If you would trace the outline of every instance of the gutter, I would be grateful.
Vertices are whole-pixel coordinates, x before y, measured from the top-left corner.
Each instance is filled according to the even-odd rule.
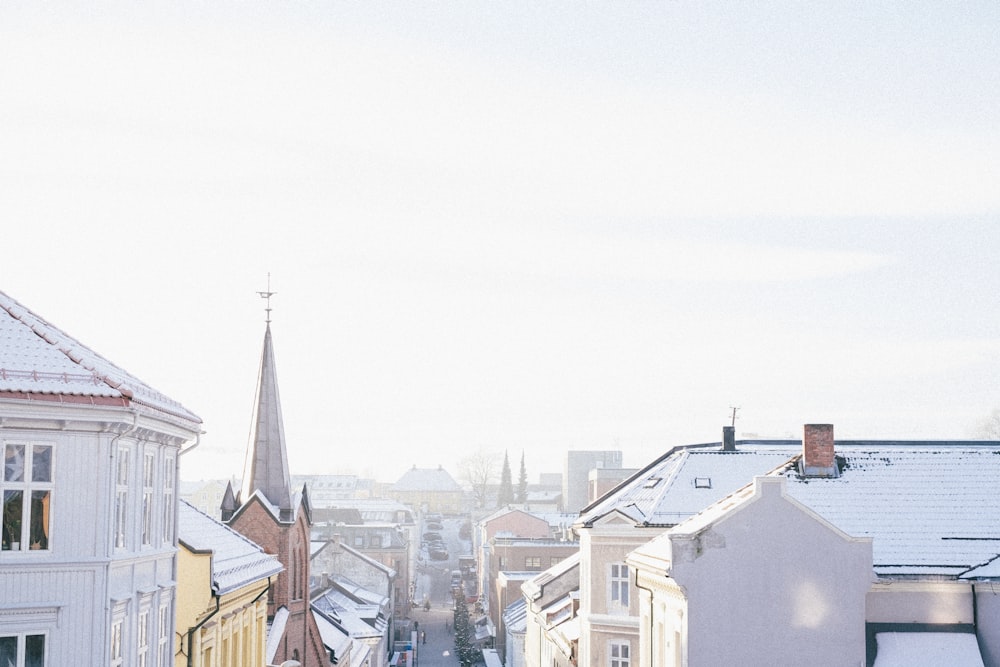
[[[193,667],[193,656],[192,652],[193,646],[193,636],[195,632],[201,628],[204,624],[218,613],[220,609],[221,596],[214,592],[213,593],[213,597],[215,598],[216,606],[215,610],[213,611],[200,622],[196,625],[187,631],[187,641],[188,647],[187,656],[187,667]]]

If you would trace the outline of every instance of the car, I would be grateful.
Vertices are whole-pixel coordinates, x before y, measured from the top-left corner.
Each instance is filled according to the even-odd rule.
[[[442,530],[444,526],[440,523],[436,522],[428,522],[425,527],[430,530]]]
[[[436,532],[425,532],[423,535],[423,539],[426,541],[432,541],[441,540],[442,538],[441,534]]]
[[[432,560],[447,560],[449,556],[447,550],[439,549],[433,549],[429,551],[429,555]]]

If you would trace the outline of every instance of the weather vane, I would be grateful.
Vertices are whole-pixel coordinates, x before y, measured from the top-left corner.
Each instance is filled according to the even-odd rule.
[[[266,305],[265,309],[266,315],[266,324],[271,324],[270,314],[272,309],[270,306],[270,298],[277,293],[270,290],[270,272],[268,272],[267,289],[266,291],[257,291],[260,297],[266,300]]]

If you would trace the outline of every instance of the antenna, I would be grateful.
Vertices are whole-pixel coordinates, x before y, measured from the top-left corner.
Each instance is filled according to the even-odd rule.
[[[270,306],[270,298],[277,293],[270,290],[270,272],[268,272],[267,287],[267,291],[259,291],[257,292],[260,297],[266,300],[266,305],[265,309],[266,315],[266,323],[270,324],[271,320],[270,315],[272,309]]]
[[[735,427],[735,422],[737,418],[737,411],[741,408],[738,406],[730,406],[731,411],[731,426]]]

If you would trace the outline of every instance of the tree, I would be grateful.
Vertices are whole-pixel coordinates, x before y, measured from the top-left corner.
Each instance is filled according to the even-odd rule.
[[[501,507],[511,504],[514,500],[514,492],[512,482],[512,476],[507,452],[505,449],[498,498],[498,506]]]
[[[488,453],[480,449],[474,453],[460,460],[458,465],[460,478],[470,486],[478,509],[485,506],[490,484],[495,483],[497,466],[497,455],[493,453]]]
[[[1000,440],[1000,408],[993,411],[989,417],[983,420],[977,433],[978,436],[987,440]]]
[[[527,502],[527,476],[523,449],[522,451],[520,465],[519,479],[516,490],[516,502],[517,502],[523,505]]]

